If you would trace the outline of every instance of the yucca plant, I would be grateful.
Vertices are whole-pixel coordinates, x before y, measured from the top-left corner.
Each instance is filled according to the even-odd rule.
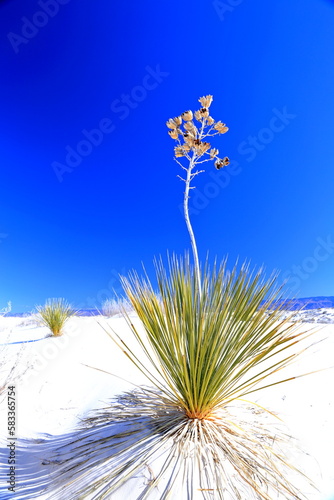
[[[53,336],[61,336],[63,333],[65,324],[69,318],[74,316],[78,313],[73,310],[71,306],[65,299],[61,298],[53,298],[47,300],[44,306],[37,306],[36,308],[38,312],[38,318],[40,323],[49,328]]]
[[[250,394],[292,379],[279,373],[303,351],[300,343],[309,334],[297,332],[292,315],[283,317],[281,299],[284,291],[277,285],[277,275],[265,278],[263,270],[253,270],[246,264],[228,269],[226,260],[210,267],[208,262],[201,267],[195,238],[189,216],[188,204],[191,180],[202,171],[195,169],[199,164],[213,159],[218,170],[229,163],[227,156],[219,160],[217,151],[206,139],[217,134],[224,134],[228,129],[224,123],[215,121],[209,114],[212,96],[199,98],[201,109],[195,112],[187,111],[167,122],[170,136],[177,142],[174,158],[185,172],[184,210],[186,224],[190,235],[194,263],[187,254],[184,258],[170,257],[166,269],[160,259],[155,262],[158,287],[156,291],[147,275],[143,279],[135,272],[122,279],[124,289],[140,321],[140,326],[124,310],[124,316],[140,347],[140,352],[128,345],[116,331],[105,330],[151,383],[114,398],[107,407],[84,419],[78,434],[65,437],[57,442],[57,471],[52,473],[53,481],[49,499],[62,498],[65,491],[67,498],[95,500],[125,498],[133,500],[152,499],[176,499],[263,500],[308,498],[308,493],[302,494],[300,486],[306,478],[288,459],[292,442],[273,413],[247,400]],[[188,163],[182,165],[180,157]]]
[[[248,264],[228,270],[226,261],[210,269],[207,263],[201,273],[201,295],[189,255],[182,259],[172,256],[167,271],[160,260],[156,262],[158,290],[154,289],[148,278],[140,278],[135,272],[122,279],[126,293],[139,317],[142,326],[135,325],[133,319],[124,312],[126,319],[142,349],[139,356],[116,332],[105,330],[151,382],[152,386],[141,386],[112,400],[108,406],[83,419],[82,427],[74,434],[55,439],[52,446],[55,451],[49,462],[58,467],[36,472],[36,480],[45,486],[51,479],[51,487],[47,490],[50,500],[61,499],[65,491],[67,497],[75,500],[130,499],[202,499],[239,500],[309,499],[308,493],[312,488],[306,477],[287,459],[295,445],[293,439],[287,434],[281,421],[271,412],[247,400],[250,394],[288,380],[279,373],[303,351],[299,349],[290,350],[308,335],[298,332],[291,316],[281,319],[283,305],[277,305],[283,291],[276,285],[276,276],[265,279],[263,271],[252,272]],[[31,489],[35,482],[29,477],[29,498],[36,498],[42,491]]]
[[[305,338],[306,333],[297,333],[291,317],[282,319],[280,301],[283,291],[275,286],[277,275],[265,280],[262,269],[254,273],[246,263],[238,270],[237,266],[227,272],[226,261],[210,270],[207,264],[201,271],[196,241],[189,215],[189,199],[192,180],[204,170],[198,170],[198,165],[213,160],[217,170],[229,164],[229,157],[218,158],[219,151],[208,142],[213,136],[226,133],[229,129],[223,122],[215,120],[209,115],[213,97],[208,95],[199,99],[201,107],[197,112],[187,111],[167,121],[170,135],[176,142],[174,159],[186,174],[179,178],[185,182],[184,201],[184,215],[191,242],[194,262],[192,267],[188,256],[183,260],[174,256],[169,262],[169,269],[165,269],[161,261],[156,263],[158,293],[154,290],[148,278],[142,279],[135,273],[122,279],[124,288],[143,326],[145,335],[138,331],[128,317],[128,323],[146,356],[144,362],[118,339],[121,348],[125,349],[130,358],[158,389],[164,400],[165,411],[184,416],[166,429],[166,435],[173,431],[173,424],[178,438],[178,459],[182,462],[191,456],[191,466],[186,475],[186,489],[189,493],[188,498],[193,498],[195,491],[201,491],[203,497],[218,498],[243,498],[239,491],[247,491],[245,498],[272,498],[277,494],[284,498],[299,498],[298,492],[276,465],[288,466],[283,454],[275,452],[270,433],[262,433],[262,443],[256,439],[257,425],[251,423],[247,433],[241,420],[232,422],[227,418],[229,405],[251,393],[285,381],[273,377],[299,354],[287,350]],[[172,478],[163,492],[166,496],[172,491]],[[162,468],[158,478],[166,474],[166,469]],[[234,482],[229,476],[229,470],[234,472]],[[172,445],[171,457],[176,451]],[[179,474],[184,466],[179,465]]]
[[[162,375],[162,384],[157,376],[153,379],[161,389],[167,385],[169,397],[173,394],[174,403],[180,406],[188,417],[202,420],[212,416],[217,408],[245,395],[272,384],[266,381],[269,375],[277,372],[298,354],[285,354],[286,350],[306,335],[295,333],[296,327],[291,321],[291,315],[282,320],[282,305],[275,305],[281,297],[281,290],[275,286],[277,275],[273,275],[268,279],[264,278],[263,271],[251,272],[246,263],[239,271],[237,265],[228,273],[225,260],[219,267],[215,266],[211,272],[207,265],[201,276],[201,295],[197,286],[197,281],[188,257],[183,260],[174,256],[169,262],[168,273],[161,262],[156,262],[159,295],[155,292],[147,278],[141,279],[136,273],[122,279],[124,288],[145,329],[145,335],[154,354],[153,359],[142,335],[128,319],[128,323],[146,355],[151,359],[150,369],[146,369],[147,363],[131,356],[144,373],[151,376],[151,365]],[[261,369],[267,360],[279,355],[269,365]]]

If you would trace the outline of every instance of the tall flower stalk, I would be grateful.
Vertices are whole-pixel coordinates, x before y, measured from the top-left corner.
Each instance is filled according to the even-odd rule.
[[[189,214],[189,206],[190,190],[196,188],[190,185],[195,176],[205,171],[196,169],[198,165],[209,161],[215,161],[214,165],[218,170],[229,164],[229,157],[219,158],[218,156],[219,152],[217,148],[212,148],[210,143],[205,139],[220,134],[224,134],[230,129],[221,121],[216,122],[210,115],[209,109],[213,99],[213,95],[208,95],[198,99],[202,107],[198,110],[194,112],[190,110],[184,112],[179,116],[169,119],[166,123],[170,137],[176,141],[177,145],[174,149],[174,159],[186,173],[186,177],[177,176],[185,182],[184,201],[184,215],[187,228],[189,233],[194,261],[194,266],[198,290],[200,299],[202,296],[202,290],[201,275],[197,245]],[[186,166],[178,159],[183,157],[188,163]],[[196,120],[196,126],[194,120]]]

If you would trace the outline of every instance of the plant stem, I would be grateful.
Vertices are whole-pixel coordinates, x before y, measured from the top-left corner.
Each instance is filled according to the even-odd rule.
[[[190,183],[192,179],[192,170],[194,166],[194,161],[193,157],[190,161],[189,167],[187,170],[187,176],[185,184],[186,186],[184,194],[184,211],[185,219],[187,227],[190,237],[193,254],[194,259],[195,273],[199,295],[200,300],[201,299],[202,293],[201,281],[199,261],[198,254],[197,246],[189,215],[189,209],[188,205],[189,199]]]

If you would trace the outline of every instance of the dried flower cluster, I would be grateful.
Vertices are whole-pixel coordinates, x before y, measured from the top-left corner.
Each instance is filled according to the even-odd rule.
[[[198,99],[202,107],[198,110],[194,112],[190,110],[184,112],[179,116],[170,119],[165,123],[169,129],[168,133],[172,139],[176,140],[178,144],[174,149],[175,158],[185,157],[194,164],[215,159],[215,166],[218,170],[229,164],[229,157],[218,158],[219,151],[215,148],[212,148],[210,142],[205,141],[206,138],[225,133],[230,129],[221,121],[216,122],[210,115],[209,109],[213,99],[213,95],[208,95]],[[196,160],[204,156],[200,162]],[[194,120],[199,123],[195,124]]]
[[[219,151],[211,146],[207,139],[219,134],[224,134],[228,131],[228,127],[220,121],[216,121],[210,115],[209,109],[213,100],[212,94],[199,98],[201,108],[194,112],[190,110],[185,111],[179,116],[169,119],[166,123],[169,130],[168,133],[178,143],[174,148],[174,159],[186,173],[185,178],[178,176],[185,184],[184,198],[183,203],[185,220],[189,234],[193,251],[197,288],[200,299],[202,293],[201,276],[197,246],[189,215],[189,204],[190,190],[196,188],[190,185],[194,178],[204,170],[196,170],[197,165],[209,161],[214,160],[215,169],[219,170],[230,163],[229,157],[218,158]],[[178,158],[185,157],[188,162],[187,166],[183,165]]]

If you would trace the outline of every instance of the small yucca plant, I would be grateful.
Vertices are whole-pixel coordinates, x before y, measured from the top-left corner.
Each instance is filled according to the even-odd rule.
[[[37,306],[36,308],[39,314],[39,319],[40,323],[48,327],[52,333],[53,336],[59,336],[63,334],[65,324],[70,317],[77,315],[77,312],[73,310],[71,306],[65,299],[61,298],[53,298],[47,300],[44,306]]]

